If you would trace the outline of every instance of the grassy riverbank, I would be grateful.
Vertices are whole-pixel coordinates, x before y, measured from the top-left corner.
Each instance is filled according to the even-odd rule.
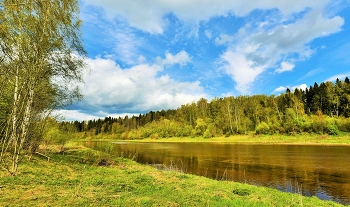
[[[253,134],[245,135],[237,135],[226,137],[215,137],[211,138],[195,137],[175,137],[154,139],[146,138],[148,139],[130,140],[125,140],[125,141],[148,142],[208,142],[225,143],[248,144],[279,144],[302,145],[350,145],[350,134],[346,133],[337,136],[325,135],[313,134],[303,133],[305,134],[287,135],[281,135],[277,134],[273,135],[257,135]],[[114,140],[114,137],[110,135],[100,135],[95,137],[89,137],[86,139],[95,140]]]
[[[15,176],[9,176],[4,170],[0,174],[0,206],[342,206],[333,202],[319,200],[315,197],[304,197],[298,194],[283,193],[277,190],[232,182],[211,180],[203,177],[185,174],[174,171],[161,171],[151,167],[142,165],[125,158],[114,158],[102,153],[81,147],[71,147],[63,155],[52,152],[44,152],[51,158],[49,162],[44,156],[34,155],[29,162],[28,157],[24,157],[20,166],[19,173]],[[98,166],[98,162],[102,159],[106,160],[112,165],[106,166]]]

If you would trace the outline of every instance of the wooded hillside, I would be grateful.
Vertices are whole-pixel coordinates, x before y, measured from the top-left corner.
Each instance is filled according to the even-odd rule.
[[[85,132],[86,136],[93,136],[101,134],[110,134],[115,135],[115,138],[128,139],[132,139],[191,136],[203,136],[208,138],[214,136],[225,135],[244,134],[253,131],[259,134],[276,133],[281,133],[290,134],[304,132],[325,133],[333,135],[339,134],[341,131],[346,132],[350,132],[350,82],[348,77],[343,81],[337,79],[335,83],[331,82],[323,82],[319,85],[316,83],[305,90],[297,89],[293,91],[287,89],[286,92],[278,96],[270,95],[261,95],[215,98],[209,102],[203,98],[196,103],[191,103],[184,105],[174,110],[151,111],[148,113],[137,116],[121,118],[106,117],[105,119],[92,120],[80,122],[62,122],[60,128],[66,130],[70,129],[79,132]]]

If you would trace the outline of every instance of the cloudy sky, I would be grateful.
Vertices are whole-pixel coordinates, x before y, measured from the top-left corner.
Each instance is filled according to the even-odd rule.
[[[80,85],[85,101],[74,104],[64,112],[68,120],[79,120],[146,113],[152,110],[175,109],[184,104],[193,102],[202,97],[210,100],[215,97],[261,94],[279,94],[289,88],[304,88],[314,84],[314,82],[333,81],[337,78],[343,79],[350,74],[350,0],[317,0],[313,1],[297,0],[236,0],[109,0],[80,0],[81,18],[84,22],[83,37],[88,56],[86,61],[91,70],[84,75],[85,83]]]

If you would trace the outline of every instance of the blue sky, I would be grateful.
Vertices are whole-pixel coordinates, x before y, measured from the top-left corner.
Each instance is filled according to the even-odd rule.
[[[85,98],[83,102],[75,103],[68,109],[61,111],[68,120],[82,120],[114,116],[135,115],[146,113],[152,110],[175,109],[184,104],[196,101],[203,97],[209,101],[215,97],[262,94],[278,94],[285,91],[287,87],[304,89],[315,82],[334,81],[337,77],[343,79],[350,74],[350,0],[319,0],[315,1],[295,0],[262,0],[258,1],[248,0],[241,1],[221,0],[132,0],[80,0],[81,18],[84,22],[83,30],[83,38],[88,55],[86,60],[90,70],[84,74],[85,83],[79,85]]]

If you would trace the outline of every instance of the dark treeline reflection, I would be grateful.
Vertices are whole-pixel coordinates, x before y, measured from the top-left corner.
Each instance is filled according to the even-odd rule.
[[[235,181],[252,184],[270,187],[289,192],[298,193],[309,196],[316,196],[322,199],[329,200],[333,200],[345,204],[350,204],[350,147],[342,146],[309,146],[287,145],[248,145],[226,144],[202,143],[134,143],[122,142],[124,143],[113,143],[115,155],[122,155],[125,157],[136,157],[136,161],[145,164],[157,165],[162,165],[188,173],[208,177],[214,179]],[[103,142],[87,142],[86,145],[93,148],[98,148],[99,145],[110,144]]]

